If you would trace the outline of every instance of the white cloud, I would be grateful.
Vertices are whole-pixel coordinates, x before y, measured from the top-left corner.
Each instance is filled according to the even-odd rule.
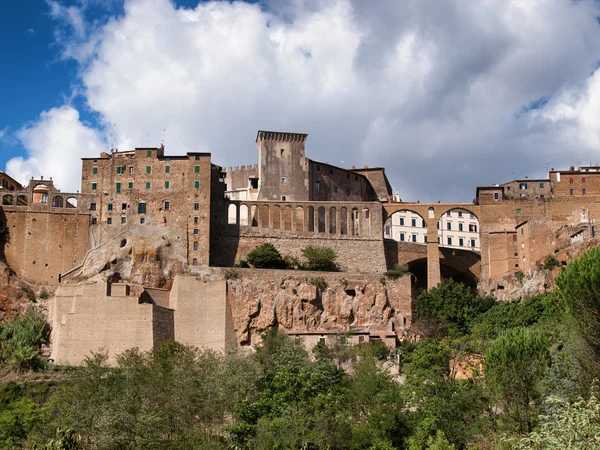
[[[78,110],[67,106],[42,112],[38,121],[23,128],[17,132],[17,137],[28,150],[28,158],[17,157],[9,160],[6,167],[7,172],[23,184],[27,184],[30,178],[43,176],[47,179],[53,177],[58,188],[65,192],[75,192],[80,189],[81,171],[81,157],[99,154],[106,147],[97,131],[87,127],[80,122]]]
[[[239,2],[203,2],[193,9],[176,8],[169,0],[127,0],[123,15],[97,25],[85,25],[85,10],[50,2],[54,17],[73,30],[69,38],[61,37],[66,56],[79,60],[82,91],[90,108],[98,113],[116,145],[122,149],[144,145],[158,145],[165,128],[167,152],[176,154],[191,150],[211,151],[216,164],[239,165],[257,161],[253,141],[257,128],[308,132],[307,156],[339,164],[342,159],[349,165],[385,165],[390,178],[405,200],[471,200],[476,185],[500,182],[511,176],[541,176],[545,162],[559,168],[592,158],[600,149],[598,111],[600,89],[597,72],[590,77],[600,58],[600,28],[596,19],[600,12],[595,1],[545,2],[515,0],[489,0],[478,2],[437,1],[435,7],[420,0],[398,2],[350,0],[321,1],[307,0],[270,1],[263,8]],[[90,132],[99,146],[99,134],[74,121],[67,128]],[[529,112],[523,109],[544,96],[549,103]],[[99,152],[94,145],[80,148],[78,155],[94,156]],[[55,169],[40,162],[37,166],[49,174]],[[29,154],[38,161],[48,149]],[[52,122],[43,118],[38,126]]]

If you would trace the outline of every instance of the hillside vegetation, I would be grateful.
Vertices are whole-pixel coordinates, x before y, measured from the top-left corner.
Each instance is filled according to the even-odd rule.
[[[600,370],[600,252],[595,248],[567,266],[559,276],[555,293],[519,301],[499,303],[480,297],[463,285],[447,280],[429,292],[423,293],[415,302],[413,331],[420,339],[406,339],[395,354],[379,342],[350,347],[342,335],[335,346],[317,346],[309,353],[285,334],[272,329],[252,355],[203,351],[169,342],[156,351],[145,353],[132,349],[119,356],[117,367],[106,367],[104,355],[91,355],[85,367],[74,369],[45,367],[37,356],[47,333],[37,317],[24,315],[0,328],[1,359],[6,371],[38,370],[37,379],[28,383],[26,375],[0,385],[0,448],[88,449],[346,449],[385,450],[398,449],[600,449],[600,406],[596,383]],[[400,378],[388,369],[400,361]]]

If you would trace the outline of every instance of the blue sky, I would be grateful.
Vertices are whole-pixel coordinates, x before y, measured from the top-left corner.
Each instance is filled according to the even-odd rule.
[[[211,151],[214,162],[227,166],[257,163],[254,141],[257,129],[276,129],[308,133],[307,156],[345,166],[384,166],[394,187],[404,200],[472,200],[476,186],[502,182],[513,177],[544,177],[544,166],[565,167],[580,161],[600,162],[600,48],[599,1],[492,0],[483,2],[357,0],[264,0],[257,2],[141,0],[24,0],[3,2],[0,17],[0,55],[4,64],[0,86],[0,167],[24,182],[31,176],[53,176],[61,190],[79,189],[80,160],[115,146],[121,149],[159,144],[165,133],[167,153],[178,154],[188,151]]]

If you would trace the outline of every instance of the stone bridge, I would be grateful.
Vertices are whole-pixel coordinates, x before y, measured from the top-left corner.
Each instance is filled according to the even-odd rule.
[[[446,212],[456,209],[461,209],[471,213],[478,219],[480,215],[480,206],[472,203],[433,203],[391,202],[383,204],[383,212],[382,223],[384,227],[393,214],[402,211],[410,211],[419,215],[423,220],[424,225],[427,229],[427,244],[398,243],[393,244],[386,239],[386,256],[388,260],[388,266],[396,258],[398,263],[421,264],[426,264],[427,289],[434,287],[442,280],[442,266],[452,269],[464,274],[470,273],[477,282],[480,277],[480,256],[477,252],[440,247],[438,243],[438,223],[440,219]],[[398,244],[396,257],[393,246]]]

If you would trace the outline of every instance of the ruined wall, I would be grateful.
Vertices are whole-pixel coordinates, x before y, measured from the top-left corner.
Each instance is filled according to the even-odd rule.
[[[239,200],[246,200],[255,199],[258,195],[258,187],[257,183],[253,188],[251,180],[258,179],[259,176],[258,165],[254,165],[227,167],[225,180],[226,188],[229,198]]]
[[[286,331],[303,332],[318,330],[326,330],[344,333],[352,330],[393,331],[400,333],[411,323],[411,280],[408,276],[395,280],[386,280],[384,285],[379,275],[372,275],[349,273],[333,273],[261,270],[253,269],[233,269],[240,277],[227,280],[228,290],[227,297],[230,303],[238,345],[254,345],[260,342],[260,334],[274,325]],[[322,277],[327,284],[327,288],[321,291],[309,281],[316,277]]]
[[[127,285],[115,284],[109,287],[104,283],[97,282],[73,286],[59,286],[54,297],[49,300],[49,320],[52,327],[52,357],[57,364],[65,364],[80,365],[93,352],[108,352],[108,363],[115,364],[117,355],[128,349],[136,347],[143,351],[151,350],[165,341],[174,337],[169,324],[173,322],[173,311],[147,303],[140,303],[138,297],[130,295]]]

